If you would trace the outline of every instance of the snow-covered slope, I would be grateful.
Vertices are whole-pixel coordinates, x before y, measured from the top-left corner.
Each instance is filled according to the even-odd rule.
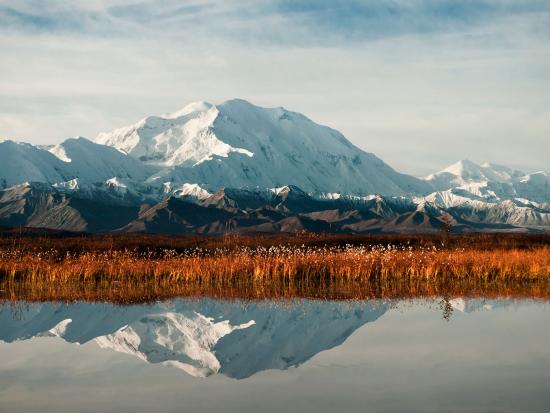
[[[538,172],[530,174],[511,169],[505,166],[490,164],[479,165],[467,160],[462,160],[437,173],[428,176],[424,179],[431,184],[436,191],[446,191],[451,190],[464,196],[476,198],[482,198],[490,202],[520,198],[526,199],[537,202],[550,202],[550,176],[544,172]]]
[[[192,375],[202,377],[217,373],[236,378],[244,378],[266,369],[284,369],[301,364],[319,352],[340,345],[359,327],[380,317],[389,309],[389,304],[381,301],[358,302],[354,303],[301,300],[285,305],[278,303],[246,303],[234,301],[179,299],[170,302],[139,306],[119,306],[103,303],[92,304],[86,303],[62,304],[58,303],[24,304],[14,317],[10,310],[0,311],[0,340],[9,342],[43,336],[58,337],[70,342],[83,344],[92,341],[104,348],[131,355],[149,363],[158,363],[179,368]]]
[[[504,166],[491,164],[487,163],[480,165],[468,160],[461,160],[439,172],[429,175],[425,179],[433,185],[435,190],[445,190],[470,184],[486,182],[510,182],[517,178],[526,175],[520,171],[516,171]]]
[[[455,218],[473,223],[486,224],[503,224],[524,227],[546,229],[550,228],[550,176],[544,172],[540,172],[529,174],[502,166],[490,164],[479,165],[467,160],[460,161],[441,171],[424,178],[438,190],[427,196],[414,198],[419,210],[429,209],[433,213],[449,213]]]
[[[145,165],[131,157],[126,155],[111,147],[95,143],[83,137],[69,138],[60,144],[53,147],[49,151],[65,163],[65,167],[70,171],[72,175],[81,182],[90,183],[102,182],[111,178],[126,179],[141,182],[148,178],[157,169],[150,166]]]
[[[482,198],[473,196],[469,193],[456,190],[449,190],[434,193],[422,198],[416,198],[417,204],[428,203],[442,209],[467,212],[473,221],[484,222],[495,222],[508,223],[521,226],[530,225],[550,225],[550,210],[549,205],[530,202],[518,199],[489,201]]]
[[[158,169],[142,163],[108,146],[97,144],[87,139],[80,137],[66,140],[62,143],[51,148],[46,149],[24,143],[18,143],[11,141],[0,142],[0,188],[5,188],[29,182],[37,182],[46,183],[69,189],[73,189],[98,183],[109,184],[107,181],[113,178],[117,180],[127,180],[138,183],[144,181]]]
[[[3,222],[49,226],[66,229],[76,223],[79,230],[94,227],[86,224],[95,220],[81,217],[92,210],[77,203],[76,198],[99,203],[139,208],[140,204],[157,205],[171,196],[206,207],[246,210],[268,207],[277,209],[278,213],[315,214],[304,218],[320,222],[319,217],[330,217],[323,209],[336,210],[334,217],[345,217],[348,211],[361,210],[352,219],[366,221],[366,210],[385,220],[402,222],[404,213],[415,222],[421,220],[430,222],[444,214],[451,214],[458,223],[482,229],[478,224],[505,225],[494,229],[548,230],[550,226],[550,174],[543,172],[527,174],[504,166],[461,161],[423,179],[398,173],[374,155],[355,147],[338,131],[315,123],[303,115],[280,108],[261,108],[243,100],[235,99],[216,105],[203,102],[193,103],[174,113],[148,117],[133,125],[98,135],[95,143],[83,137],[68,139],[59,145],[43,147],[9,141],[0,142],[0,189],[35,182],[51,185],[52,196],[24,197],[24,201],[0,205]],[[55,213],[52,220],[42,213],[30,217],[30,204],[33,211]],[[8,198],[22,191],[19,187],[1,197]],[[360,222],[356,228],[371,229],[370,223]],[[43,192],[48,192],[47,188],[32,186]],[[66,193],[71,198],[58,197]],[[226,224],[217,222],[220,229]]]
[[[31,181],[51,183],[66,181],[73,178],[71,172],[62,161],[52,154],[45,150],[41,149],[29,144],[10,141],[0,142],[0,188],[5,188]]]
[[[335,130],[315,123],[303,115],[280,108],[261,108],[243,100],[235,99],[216,106],[202,102],[194,103],[175,113],[161,117],[148,117],[134,125],[99,135],[96,142],[114,147],[146,163],[164,167],[159,172],[150,178],[150,182],[194,183],[213,191],[225,186],[236,187],[259,187],[268,188],[286,185],[295,185],[308,192],[317,191],[338,191],[360,194],[378,193],[395,195],[408,194],[422,194],[430,192],[431,186],[423,180],[398,173],[374,155],[365,152],[354,146],[340,133]]]
[[[522,199],[542,203],[550,203],[550,174],[543,171],[538,172],[526,175],[518,179],[513,183],[513,187],[516,197]]]
[[[95,141],[102,144],[112,146],[144,162],[166,166],[179,165],[193,166],[209,160],[214,156],[226,157],[233,152],[250,156],[254,155],[244,149],[231,146],[221,140],[209,129],[219,113],[217,107],[205,102],[197,102],[186,106],[182,110],[162,117],[150,116],[134,125],[118,129],[110,133],[100,134]]]

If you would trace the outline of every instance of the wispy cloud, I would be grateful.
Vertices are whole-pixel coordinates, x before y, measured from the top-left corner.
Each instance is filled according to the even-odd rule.
[[[259,104],[288,106],[341,130],[358,145],[411,172],[424,173],[462,157],[547,169],[550,164],[550,75],[550,3],[545,0],[387,0],[243,0],[239,1],[113,0],[62,1],[58,0],[0,0],[0,136],[45,143],[58,141],[69,135],[83,134],[93,137],[96,133],[131,122],[146,114],[172,111],[192,100],[205,99],[214,102],[237,96],[247,98]]]
[[[95,0],[84,2],[53,0],[20,0],[16,2],[0,1],[0,27],[5,31],[31,31],[43,33],[76,33],[92,35],[123,35],[135,36],[148,31],[173,34],[207,33],[214,37],[221,36],[225,40],[241,41],[247,37],[255,38],[259,43],[279,43],[300,45],[311,44],[319,45],[327,42],[356,42],[405,35],[449,32],[482,27],[508,18],[550,12],[550,3],[544,0],[524,0],[520,2],[509,0],[271,0],[243,0],[230,2],[223,0],[188,1],[168,0],[117,1]],[[542,24],[538,29],[549,29]]]

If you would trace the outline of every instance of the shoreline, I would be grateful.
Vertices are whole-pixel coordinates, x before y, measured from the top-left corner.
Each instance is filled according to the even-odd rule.
[[[539,237],[537,242],[530,242],[529,237],[457,236],[445,238],[413,236],[359,237],[352,238],[300,234],[293,237],[178,237],[172,238],[148,236],[126,237],[40,238],[5,238],[0,241],[0,300],[73,300],[110,301],[123,303],[142,302],[185,296],[256,299],[273,298],[300,298],[342,299],[482,296],[499,297],[550,298],[550,245],[545,237]],[[172,249],[166,244],[172,241]]]

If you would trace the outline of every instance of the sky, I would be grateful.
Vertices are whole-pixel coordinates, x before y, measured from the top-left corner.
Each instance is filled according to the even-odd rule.
[[[338,129],[360,148],[374,153],[400,171],[420,176],[437,171],[460,159],[503,164],[530,172],[550,169],[550,2],[546,0],[241,0],[111,0],[63,1],[59,0],[0,0],[0,138],[49,145],[77,135],[94,138],[98,133],[131,124],[148,115],[172,112],[198,99],[217,104],[237,96],[262,106],[280,106],[303,113],[318,123]]]

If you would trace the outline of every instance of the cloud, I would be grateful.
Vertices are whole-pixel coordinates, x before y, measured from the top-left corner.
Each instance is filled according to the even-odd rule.
[[[408,172],[424,174],[461,158],[492,161],[535,169],[549,169],[550,93],[550,4],[540,1],[468,0],[319,1],[254,0],[246,1],[101,1],[21,0],[16,3],[0,0],[0,136],[42,143],[57,142],[66,137],[79,134],[92,137],[100,132],[131,123],[146,115],[173,111],[194,100],[220,101],[238,96],[269,107],[283,105],[343,131],[354,143]]]
[[[0,0],[0,25],[4,31],[33,31],[43,33],[76,33],[92,35],[117,35],[138,36],[142,34],[160,33],[187,36],[194,33],[235,41],[252,40],[262,44],[279,44],[301,46],[356,42],[412,34],[425,34],[478,28],[512,16],[533,15],[550,12],[550,3],[543,0],[525,0],[521,2],[506,0],[330,0],[246,0],[228,2],[224,0],[188,1],[171,0],[115,1],[93,0],[85,2],[54,0],[21,0],[16,3]]]

